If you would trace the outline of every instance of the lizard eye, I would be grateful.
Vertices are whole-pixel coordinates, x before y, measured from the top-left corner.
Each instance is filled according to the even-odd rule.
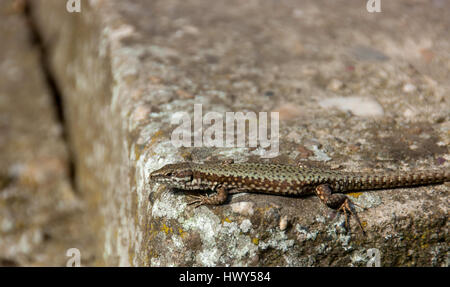
[[[165,175],[169,177],[172,176],[172,172],[167,172]]]

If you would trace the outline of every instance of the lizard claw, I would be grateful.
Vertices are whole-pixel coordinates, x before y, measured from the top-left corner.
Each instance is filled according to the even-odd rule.
[[[338,211],[342,211],[344,213],[345,217],[345,226],[348,231],[349,229],[349,217],[354,216],[356,220],[364,235],[365,235],[365,231],[362,225],[358,215],[356,211],[354,210],[354,206],[362,207],[354,203],[349,199],[347,198],[344,202],[338,209]]]

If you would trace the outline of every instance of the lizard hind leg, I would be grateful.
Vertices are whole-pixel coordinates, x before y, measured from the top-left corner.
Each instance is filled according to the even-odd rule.
[[[365,232],[363,228],[357,213],[354,208],[355,204],[345,195],[341,193],[333,193],[329,185],[325,184],[320,184],[322,185],[317,186],[315,190],[316,194],[323,203],[329,207],[344,213],[346,222],[346,229],[349,230],[349,224],[348,219],[350,216],[354,216],[359,226],[364,234]]]

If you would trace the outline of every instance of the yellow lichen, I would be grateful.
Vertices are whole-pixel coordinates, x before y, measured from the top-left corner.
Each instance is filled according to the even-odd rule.
[[[171,228],[167,227],[164,223],[163,226],[161,229],[162,230],[167,234],[168,234]]]
[[[151,146],[159,139],[164,135],[163,131],[159,130],[158,131],[157,130],[153,136],[152,136],[150,141],[148,145]]]
[[[180,237],[183,238],[185,234],[185,233],[182,228],[179,228],[179,231],[178,229]]]
[[[348,195],[353,197],[356,198],[357,198],[363,194],[362,192],[356,192],[352,193],[348,193]]]

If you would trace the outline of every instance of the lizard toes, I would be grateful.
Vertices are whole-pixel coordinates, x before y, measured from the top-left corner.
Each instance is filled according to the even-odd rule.
[[[195,196],[189,196],[190,200],[191,199],[188,203],[188,205],[194,205],[194,208],[197,208],[202,205],[206,204],[207,198],[209,197],[201,195],[197,195]]]
[[[365,235],[365,231],[362,225],[358,215],[354,209],[354,205],[359,206],[355,204],[348,198],[347,198],[341,206],[340,206],[338,210],[342,212],[343,212],[346,217],[346,219],[345,226],[347,230],[350,230],[349,219],[349,217],[353,216],[358,224],[364,235]]]

